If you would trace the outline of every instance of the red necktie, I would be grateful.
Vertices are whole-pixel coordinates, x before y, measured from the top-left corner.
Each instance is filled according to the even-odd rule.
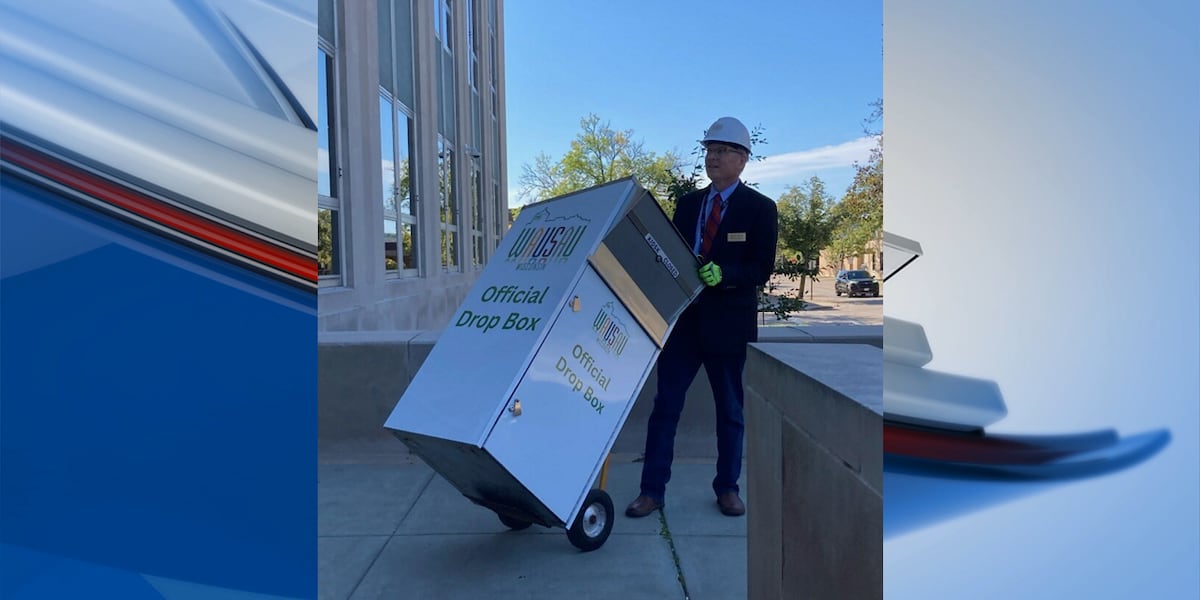
[[[713,197],[711,210],[702,235],[701,255],[707,257],[711,248],[713,241],[716,237],[720,222],[721,216],[721,204],[722,200],[719,193]]]

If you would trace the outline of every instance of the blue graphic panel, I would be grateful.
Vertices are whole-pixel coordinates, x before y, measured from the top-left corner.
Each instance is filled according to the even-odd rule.
[[[91,597],[159,598],[143,575],[233,590],[297,597],[315,596],[316,295],[239,269],[198,251],[181,247],[6,175],[0,207],[2,273],[0,323],[0,538],[5,566],[0,595],[6,598]]]

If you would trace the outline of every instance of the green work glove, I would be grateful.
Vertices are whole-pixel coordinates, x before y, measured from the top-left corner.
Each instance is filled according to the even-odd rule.
[[[710,262],[698,269],[699,277],[704,284],[708,286],[714,286],[720,283],[723,277],[721,268],[716,263]]]

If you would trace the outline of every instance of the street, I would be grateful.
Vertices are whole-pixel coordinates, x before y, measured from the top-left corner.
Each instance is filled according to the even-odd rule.
[[[804,299],[808,304],[807,310],[790,313],[788,321],[782,322],[769,312],[760,314],[760,326],[781,326],[785,323],[793,325],[828,324],[869,325],[882,325],[884,293],[881,282],[881,297],[858,297],[836,296],[834,292],[834,276],[821,276],[816,284],[809,280]],[[777,295],[790,294],[800,286],[798,281],[793,282],[781,277],[776,277],[771,280],[776,286],[772,294]]]

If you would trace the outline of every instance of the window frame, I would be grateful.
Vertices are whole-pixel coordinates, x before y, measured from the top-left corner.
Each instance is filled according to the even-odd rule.
[[[415,140],[417,123],[414,110],[408,102],[415,103],[417,91],[415,55],[416,32],[412,22],[413,0],[379,0],[377,7],[381,39],[378,43],[379,53],[387,51],[391,72],[388,77],[392,90],[381,80],[379,88],[381,117],[386,105],[391,125],[390,138],[392,178],[389,186],[394,202],[391,209],[380,197],[381,216],[379,220],[384,247],[383,272],[385,280],[414,279],[422,276],[422,253],[419,244],[425,234],[420,226],[420,198],[418,160],[418,147]],[[405,153],[409,176],[408,197],[409,209],[404,211],[402,199],[398,195],[401,185],[403,171],[400,162],[399,130],[402,125],[406,128]],[[386,255],[387,229],[390,222],[396,229],[396,251],[397,269],[388,269]],[[399,3],[405,5],[404,12],[409,18],[407,35],[401,35]],[[410,252],[404,252],[404,231],[408,229],[412,243]],[[402,37],[406,45],[406,57],[399,56]],[[381,121],[380,128],[381,156],[384,134]],[[415,96],[410,99],[400,98],[403,93]],[[406,258],[412,264],[405,268]],[[403,80],[405,76],[410,77],[412,81]]]
[[[482,167],[482,158],[477,151],[472,150],[470,157],[470,170],[468,175],[470,215],[471,263],[472,270],[482,270],[486,264],[488,259],[485,240],[486,222],[485,208],[486,204]]]
[[[322,194],[319,183],[317,189],[318,222],[322,210],[330,211],[333,223],[332,258],[332,273],[321,274],[318,263],[318,288],[345,287],[349,263],[346,251],[346,223],[341,186],[341,154],[338,139],[340,106],[339,75],[336,46],[319,37],[317,47],[319,65],[324,54],[325,90],[318,89],[318,93],[324,93],[326,110],[317,117],[324,120],[328,145],[329,195]],[[318,138],[321,127],[318,123]],[[318,164],[318,170],[324,165]]]
[[[442,271],[447,274],[464,272],[461,227],[462,212],[459,203],[458,190],[454,182],[454,174],[457,169],[455,144],[440,133],[437,138],[437,174],[439,182],[439,208],[438,212],[440,237],[440,259]],[[448,236],[452,243],[452,248],[446,249]],[[451,217],[450,222],[446,219],[448,211]],[[453,264],[448,263],[447,259],[453,260]]]
[[[392,270],[387,267],[385,255],[384,268],[385,277],[390,279],[413,278],[420,276],[420,261],[419,242],[421,238],[418,226],[419,209],[414,137],[415,121],[412,111],[386,89],[380,87],[379,91],[381,110],[386,103],[390,112],[392,161],[393,166],[391,186],[393,196],[397,195],[401,187],[401,170],[396,168],[400,163],[398,133],[402,118],[407,129],[406,139],[407,161],[410,180],[408,189],[410,210],[406,212],[402,210],[402,202],[396,197],[393,209],[389,210],[386,203],[381,203],[383,212],[381,222],[383,226],[385,245],[387,221],[395,222],[397,233],[397,258],[398,268]],[[403,250],[403,232],[406,225],[410,229],[414,250],[411,254],[413,267],[404,267],[406,254]],[[381,182],[383,173],[381,164]]]

